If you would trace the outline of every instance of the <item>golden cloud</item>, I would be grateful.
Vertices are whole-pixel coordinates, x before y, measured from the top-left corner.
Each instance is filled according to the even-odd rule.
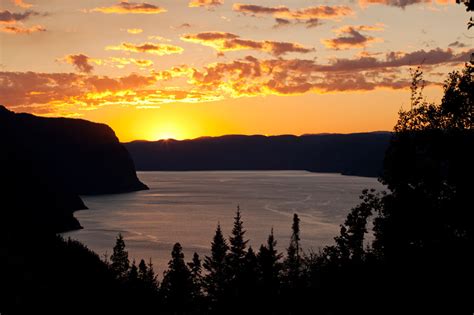
[[[224,0],[191,0],[188,5],[190,7],[213,7],[221,5],[224,3]]]
[[[101,7],[90,10],[90,12],[98,12],[108,14],[157,14],[166,12],[167,10],[161,7],[151,4],[145,2],[141,3],[138,3],[122,1],[115,5],[108,7]]]
[[[225,32],[202,32],[204,33],[192,34],[186,34],[181,37],[182,40],[190,42],[197,43],[213,48],[220,53],[228,51],[249,50],[254,50],[266,52],[278,56],[283,55],[290,52],[307,53],[314,51],[314,49],[307,48],[299,44],[295,43],[270,41],[259,41],[242,39],[237,35]]]
[[[184,51],[182,47],[177,46],[168,44],[159,44],[161,43],[156,44],[147,42],[140,44],[136,44],[128,43],[124,42],[117,46],[107,46],[106,49],[107,50],[127,51],[141,53],[146,53],[153,54],[161,56],[166,55],[176,54],[180,54]]]
[[[26,27],[13,25],[9,25],[1,27],[0,28],[0,32],[12,34],[23,34],[28,35],[32,33],[41,32],[45,32],[46,30],[43,26],[39,25],[34,26],[30,27]]]
[[[213,63],[198,69],[185,64],[160,71],[152,71],[150,75],[131,74],[127,76],[114,78],[106,76],[66,73],[6,72],[0,72],[0,94],[4,103],[11,107],[21,107],[31,111],[39,110],[55,112],[55,110],[68,108],[73,113],[110,105],[124,105],[145,108],[155,107],[162,103],[179,102],[203,102],[227,98],[249,97],[267,95],[289,95],[307,93],[335,93],[345,91],[368,91],[381,88],[390,89],[408,88],[411,84],[408,67],[423,63],[430,71],[436,67],[467,62],[474,49],[456,53],[450,49],[437,48],[429,51],[421,50],[410,52],[389,52],[384,57],[364,56],[351,59],[334,59],[326,64],[319,64],[315,60],[274,58],[270,59],[259,59],[250,56],[228,62]],[[184,78],[185,82],[176,84]],[[428,84],[440,84],[428,81]]]
[[[127,32],[130,34],[139,34],[143,32],[143,29],[137,28],[133,28],[131,29],[127,29]]]
[[[23,8],[29,8],[33,5],[32,4],[26,3],[22,0],[15,0],[13,1],[16,6]]]

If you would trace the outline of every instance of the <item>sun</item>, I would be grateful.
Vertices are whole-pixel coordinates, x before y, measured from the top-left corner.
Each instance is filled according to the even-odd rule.
[[[176,133],[169,131],[164,131],[160,133],[159,133],[157,137],[156,136],[157,140],[170,140],[172,139],[179,140],[179,138],[176,134]]]

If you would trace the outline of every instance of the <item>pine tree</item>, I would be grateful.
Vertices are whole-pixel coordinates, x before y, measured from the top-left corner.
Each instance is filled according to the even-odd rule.
[[[223,236],[220,224],[218,224],[213,241],[211,244],[211,256],[206,256],[204,262],[203,266],[207,272],[207,274],[204,278],[204,284],[211,302],[214,303],[223,296],[226,286],[226,257],[228,249],[229,248],[225,239]]]
[[[192,289],[193,285],[192,281],[191,274],[184,260],[184,255],[180,244],[176,243],[173,248],[171,255],[172,257],[168,264],[168,270],[165,272],[161,288],[161,292],[165,301],[166,306],[171,310],[175,312],[178,311],[183,311],[189,308],[192,298]]]
[[[158,288],[158,285],[152,262],[150,257],[149,263],[147,265],[143,259],[141,259],[141,260],[138,267],[138,277],[142,282],[143,285],[145,289],[150,290],[153,292],[157,292]]]
[[[234,224],[232,234],[229,238],[230,246],[230,251],[227,257],[230,271],[231,275],[231,281],[235,282],[236,281],[238,282],[241,275],[243,271],[243,267],[245,262],[246,251],[245,251],[248,240],[244,240],[245,231],[243,227],[243,222],[241,216],[240,208],[238,205],[234,220]]]
[[[302,262],[300,252],[300,228],[299,226],[300,220],[297,214],[294,214],[293,219],[291,240],[288,248],[287,249],[287,256],[285,260],[285,277],[286,283],[289,287],[293,288],[297,286],[301,275]]]
[[[196,300],[201,298],[202,294],[202,276],[201,274],[202,270],[202,266],[201,261],[199,256],[195,251],[192,261],[188,263],[188,267],[189,267],[191,273],[191,277],[193,284],[193,300],[197,301]]]
[[[111,262],[111,267],[117,278],[121,279],[125,279],[127,277],[128,271],[130,267],[130,261],[129,263],[128,253],[125,249],[125,243],[122,235],[119,233],[117,238],[116,243],[113,249],[113,253],[110,258]]]
[[[257,257],[260,274],[261,282],[265,292],[264,292],[267,297],[274,297],[279,290],[279,273],[281,269],[281,263],[279,262],[283,254],[277,252],[276,248],[277,241],[274,239],[273,228],[272,228],[266,244],[261,246]]]

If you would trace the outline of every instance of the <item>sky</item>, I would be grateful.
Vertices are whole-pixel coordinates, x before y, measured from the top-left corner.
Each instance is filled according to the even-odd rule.
[[[464,6],[455,4],[455,0],[342,0],[326,1],[304,0],[148,0],[144,2],[105,0],[0,0],[0,104],[16,112],[26,112],[49,117],[61,116],[85,119],[106,124],[112,127],[121,141],[193,138],[229,134],[261,134],[265,135],[327,133],[343,133],[392,130],[400,109],[409,107],[410,70],[422,65],[426,82],[425,94],[427,101],[438,102],[442,94],[442,84],[449,72],[462,67],[473,51],[473,34],[466,27],[469,16]]]

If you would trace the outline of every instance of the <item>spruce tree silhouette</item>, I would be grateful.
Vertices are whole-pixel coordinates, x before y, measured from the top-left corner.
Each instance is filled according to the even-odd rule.
[[[211,246],[211,256],[206,256],[202,267],[208,272],[204,278],[204,285],[206,289],[208,298],[212,308],[218,310],[223,302],[225,292],[227,288],[228,279],[227,278],[228,273],[227,269],[226,260],[227,252],[229,248],[227,242],[223,236],[220,224],[218,224]]]
[[[229,275],[228,274],[229,287],[231,291],[232,298],[238,298],[242,294],[243,286],[242,280],[242,275],[244,268],[246,253],[246,246],[249,240],[244,240],[245,232],[242,221],[240,207],[238,206],[234,219],[234,223],[231,236],[229,237],[230,249],[228,254],[226,258],[228,267]]]
[[[111,266],[112,270],[118,279],[126,279],[130,266],[130,262],[128,257],[128,253],[125,249],[125,243],[123,237],[121,233],[119,233],[116,239],[116,243],[113,249],[113,253],[110,258],[111,262]]]
[[[276,307],[277,305],[271,302],[276,299],[280,291],[280,273],[282,265],[280,261],[282,254],[277,252],[276,246],[277,242],[274,237],[273,228],[272,228],[267,240],[267,245],[261,245],[257,258],[259,270],[260,285],[262,290],[262,305],[266,305],[269,307]]]
[[[299,227],[300,220],[297,214],[294,214],[293,218],[292,229],[292,233],[289,246],[287,249],[287,255],[284,262],[285,266],[286,276],[286,284],[291,288],[297,287],[299,282],[302,270],[302,264],[300,252],[300,225]]]
[[[166,309],[175,313],[184,313],[190,309],[191,307],[193,295],[193,284],[191,274],[184,260],[184,255],[180,243],[176,243],[173,247],[171,255],[172,257],[168,264],[168,270],[164,272],[164,275],[161,287],[161,293],[163,297]]]
[[[203,283],[202,270],[202,265],[201,260],[198,254],[196,252],[193,254],[193,258],[192,261],[188,263],[188,266],[191,273],[191,277],[193,285],[192,292],[192,297],[195,304],[201,304],[203,296],[202,287]]]

